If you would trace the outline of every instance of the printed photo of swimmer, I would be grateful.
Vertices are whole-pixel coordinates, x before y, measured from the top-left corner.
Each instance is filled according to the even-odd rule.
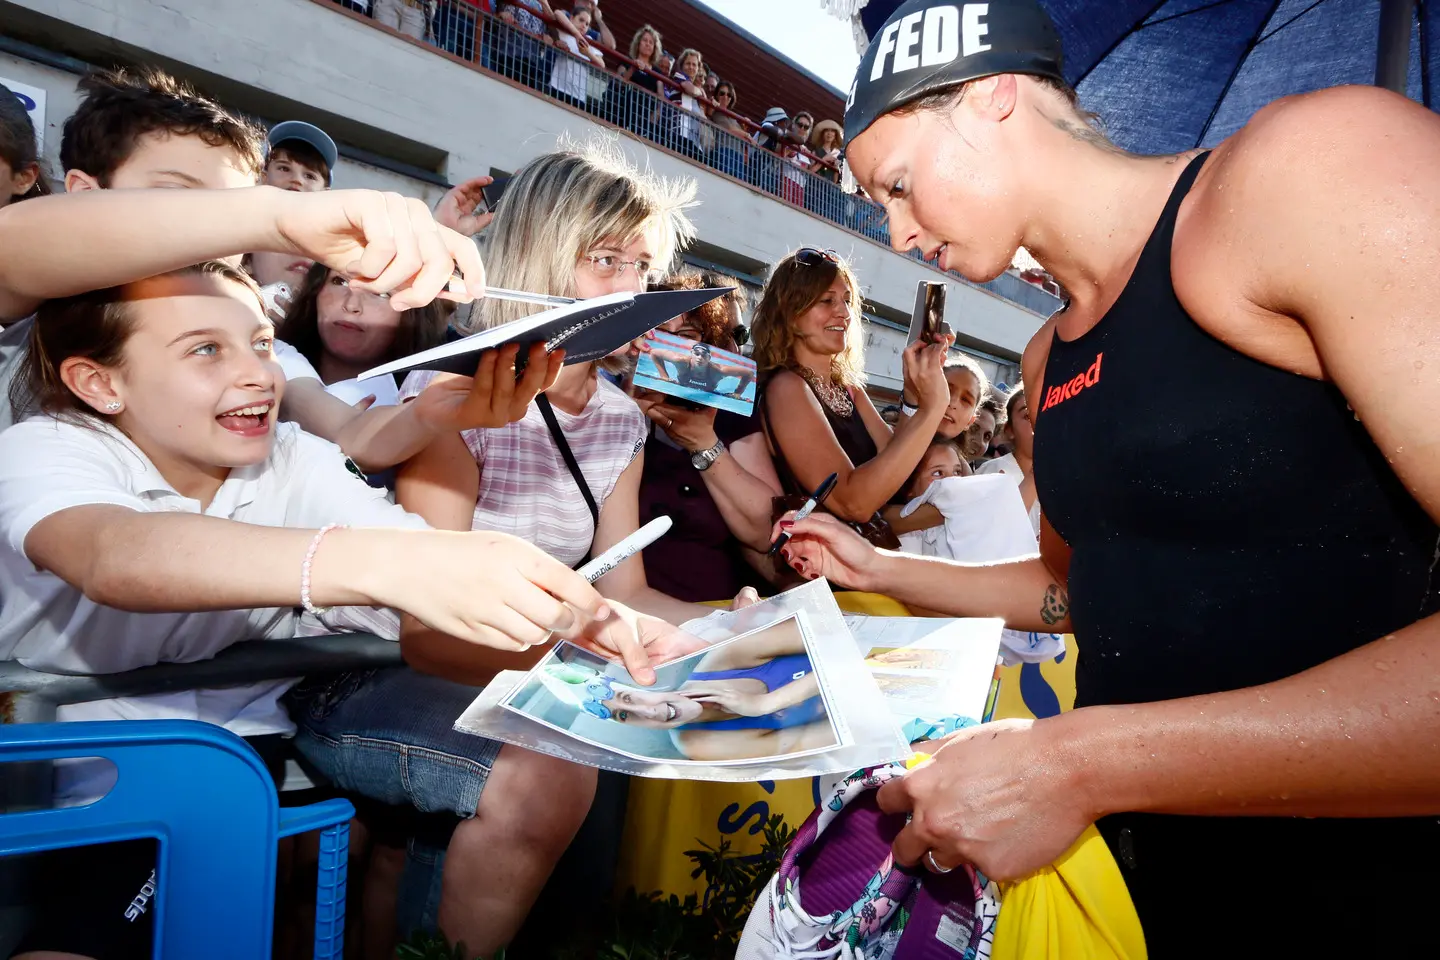
[[[620,666],[565,643],[558,644],[537,667],[530,678],[503,702],[503,706],[574,738],[635,759],[684,764],[734,764],[810,754],[846,744],[836,729],[825,689],[814,669],[801,620],[793,616],[658,668],[656,685],[641,688]]]
[[[648,341],[648,349],[638,356],[633,384],[638,388],[656,391],[684,400],[747,416],[752,415],[755,398],[756,363],[740,354],[657,330]]]

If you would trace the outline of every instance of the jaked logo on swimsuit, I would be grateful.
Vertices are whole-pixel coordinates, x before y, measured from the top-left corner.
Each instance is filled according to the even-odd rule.
[[[1094,362],[1085,373],[1077,375],[1065,383],[1047,388],[1041,411],[1047,410],[1056,405],[1071,398],[1086,388],[1099,383],[1103,353],[1098,353]]]
[[[869,80],[875,81],[884,75],[887,57],[891,55],[891,74],[897,74],[923,66],[936,66],[992,49],[991,45],[983,40],[990,30],[984,20],[988,15],[989,3],[968,3],[961,5],[942,5],[915,12],[889,24],[878,38],[878,45]]]

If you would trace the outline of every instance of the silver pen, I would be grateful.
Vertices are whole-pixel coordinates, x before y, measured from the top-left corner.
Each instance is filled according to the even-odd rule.
[[[538,304],[552,306],[566,306],[578,302],[577,298],[561,297],[493,287],[487,287],[485,297],[495,299]],[[451,293],[462,295],[467,292],[462,277],[452,276],[447,289]]]

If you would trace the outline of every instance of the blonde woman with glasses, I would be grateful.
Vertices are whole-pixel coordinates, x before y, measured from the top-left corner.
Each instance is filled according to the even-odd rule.
[[[546,651],[543,644],[512,656],[476,656],[463,642],[408,617],[402,621],[401,648],[412,671],[387,671],[330,684],[295,711],[301,750],[331,780],[344,788],[407,799],[422,810],[450,811],[468,819],[448,845],[438,919],[447,936],[486,956],[511,941],[592,804],[596,770],[451,730],[454,720],[501,668],[528,668]],[[598,374],[592,362],[565,367],[552,387],[508,427],[442,435],[400,469],[395,486],[398,504],[442,531],[505,530],[570,566],[615,544],[639,527],[638,493],[647,420],[630,398]],[[534,159],[512,179],[485,234],[489,279],[496,285],[573,297],[592,297],[625,290],[638,291],[693,233],[685,211],[694,187],[637,174],[613,148],[563,149]],[[648,587],[638,555],[604,576],[596,585],[617,621],[642,631],[656,662],[702,645],[670,625],[705,614],[711,609],[678,601]],[[455,740],[471,745],[464,760],[444,782],[414,783],[407,774],[412,755],[432,751],[456,755]],[[469,333],[516,319],[537,309],[525,304],[485,299],[471,315]],[[436,374],[413,373],[400,388],[402,402],[419,394]],[[408,719],[397,736],[393,719],[399,713]],[[566,447],[578,466],[578,476],[567,465]],[[395,741],[406,751],[384,749]]]

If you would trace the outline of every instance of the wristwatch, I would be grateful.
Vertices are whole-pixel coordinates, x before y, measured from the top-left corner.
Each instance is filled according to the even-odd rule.
[[[703,472],[711,467],[719,458],[726,448],[722,441],[718,440],[713,446],[705,450],[692,453],[690,457],[692,465],[699,471]]]

